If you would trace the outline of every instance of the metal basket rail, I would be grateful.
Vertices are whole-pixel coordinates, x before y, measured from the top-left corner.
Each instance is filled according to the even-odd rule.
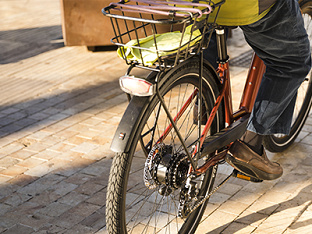
[[[203,47],[204,43],[205,34],[212,32],[212,27],[207,25],[209,14],[223,2],[216,4],[209,0],[204,3],[196,3],[178,0],[168,1],[136,0],[131,0],[123,1],[116,3],[111,3],[109,6],[102,9],[102,13],[106,16],[110,17],[115,37],[110,41],[119,46],[118,53],[129,65],[134,65],[146,67],[156,67],[159,69],[165,69],[176,65],[180,62],[186,59]],[[172,34],[176,39],[174,48],[170,48],[171,38]],[[159,40],[167,37],[168,44],[164,41],[160,42]]]

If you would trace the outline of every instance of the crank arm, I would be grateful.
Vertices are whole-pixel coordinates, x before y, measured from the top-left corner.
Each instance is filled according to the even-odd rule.
[[[228,127],[213,135],[206,138],[204,141],[201,152],[201,157],[203,157],[207,155],[215,152],[223,147],[228,145],[237,139],[238,139],[243,135],[246,130],[249,117],[249,115],[246,115],[236,121]]]

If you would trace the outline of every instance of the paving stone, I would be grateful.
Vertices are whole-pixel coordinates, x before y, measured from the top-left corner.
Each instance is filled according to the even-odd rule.
[[[95,177],[93,176],[84,174],[80,172],[78,173],[76,173],[66,179],[65,181],[70,182],[68,183],[79,184],[77,185],[83,184],[89,181],[93,178]]]
[[[77,134],[77,132],[72,131],[66,129],[71,126],[71,123],[67,123],[64,121],[59,121],[61,122],[56,123],[44,128],[43,130],[46,131],[53,133],[56,136],[65,139],[69,136],[68,135],[74,136],[73,135]]]
[[[260,183],[255,183],[251,182],[246,185],[242,188],[242,191],[246,191],[251,193],[255,193],[260,195],[264,193],[268,190],[269,190],[273,187],[275,182],[273,183],[270,181],[264,181]]]
[[[0,217],[5,214],[5,213],[11,209],[12,209],[12,206],[11,206],[7,204],[1,203],[0,206]]]
[[[95,184],[99,184],[104,186],[105,187],[106,187],[108,183],[109,173],[108,174],[106,169],[105,171],[97,176],[93,179],[92,180]]]
[[[281,202],[282,201],[286,200],[292,195],[288,193],[278,192],[271,192],[270,190],[268,191],[264,194],[264,195],[259,198],[259,201],[264,201],[271,202],[277,204]]]
[[[38,131],[28,136],[27,137],[27,138],[34,139],[38,141],[43,139],[51,135],[53,133],[42,130],[39,130],[41,131]]]
[[[240,214],[240,216],[234,221],[236,222],[255,227],[259,226],[262,223],[267,219],[268,215],[263,214],[256,212],[252,212],[248,210],[247,210]]]
[[[104,206],[106,203],[106,190],[101,190],[103,191],[100,191],[94,194],[87,200],[86,201],[86,202],[97,205],[102,206]]]
[[[42,228],[46,228],[50,226],[50,224],[49,224],[52,220],[54,218],[37,213],[35,214],[34,214],[22,216],[19,222],[19,223],[23,225],[23,224],[31,227],[35,230],[33,231],[37,231]]]
[[[250,206],[250,204],[247,204],[235,201],[227,200],[219,207],[219,211],[220,209],[221,211],[233,214],[238,215],[240,214]]]
[[[66,159],[64,159],[60,157],[60,158],[55,159],[51,160],[51,163],[53,163],[53,172],[56,174],[61,175],[65,177],[71,176],[72,175],[83,168],[84,167],[80,165],[79,166],[77,162],[73,163],[73,161]],[[78,158],[77,161],[79,161]]]
[[[36,142],[32,144],[31,144],[28,146],[27,146],[26,150],[29,151],[33,152],[38,153],[48,148],[51,145],[46,144],[42,142]]]
[[[62,234],[66,232],[66,228],[57,226],[58,225],[52,225],[51,227],[44,231],[45,233],[58,234],[58,233]]]
[[[247,204],[251,204],[252,203],[258,199],[260,195],[256,193],[252,193],[245,191],[242,190],[238,192],[229,199],[232,201],[239,202]]]
[[[71,169],[70,168],[72,164],[70,162],[75,162],[80,160],[84,160],[81,158],[85,155],[82,153],[74,152],[70,151],[66,151],[64,152],[60,152],[60,155],[59,153],[57,159],[69,161],[69,163],[66,165],[63,166],[67,169]],[[93,162],[92,160],[91,162]]]
[[[11,177],[3,175],[0,175],[0,184],[4,183],[12,179]]]
[[[102,122],[101,120],[94,118],[91,117],[91,118],[85,120],[81,122],[80,123],[80,124],[88,126],[94,126]]]
[[[230,183],[227,183],[218,190],[218,192],[229,195],[233,195],[234,194],[243,188],[243,186],[238,185],[228,182]]]
[[[79,224],[75,225],[72,229],[66,231],[65,234],[72,234],[70,233],[80,234],[93,233],[97,230],[96,229],[86,226]]]
[[[90,216],[93,213],[100,208],[99,206],[88,203],[82,202],[75,207],[71,209],[65,214],[64,214],[61,222],[57,221],[56,223],[58,223],[57,225],[61,226],[66,227],[70,226],[71,227],[80,222],[86,217]],[[68,216],[70,216],[69,218],[65,218]]]
[[[31,158],[33,158],[41,160],[46,162],[47,161],[53,158],[59,156],[56,153],[48,150],[45,150],[38,153],[35,153],[31,152],[31,156],[32,154]]]
[[[31,199],[33,197],[27,194],[14,193],[8,197],[4,199],[3,200],[5,204],[10,205],[10,207],[15,207]]]
[[[53,164],[55,163],[49,162],[45,162],[33,168],[31,168],[24,172],[24,174],[35,177],[41,177],[57,169],[59,169]]]
[[[97,131],[95,131],[91,129],[88,130],[90,131],[85,131],[81,133],[80,133],[76,136],[83,137],[81,138],[92,140],[93,138],[98,136],[99,134],[99,132]]]
[[[45,160],[34,158],[30,157],[32,158],[25,159],[24,161],[18,163],[17,166],[20,166],[26,168],[32,168],[37,166],[45,162]]]
[[[11,228],[4,232],[2,233],[7,234],[14,234],[21,233],[26,234],[31,233],[35,230],[34,229],[28,226],[20,224],[16,224],[18,225],[15,225]]]
[[[82,170],[82,174],[83,173],[96,176],[101,174],[102,172],[103,174],[103,168],[101,164],[99,163],[95,163],[90,165],[89,166]]]
[[[107,234],[108,233],[106,229],[106,227],[105,227],[101,229],[97,232],[95,233],[100,234]]]
[[[72,151],[81,153],[85,153],[86,154],[99,147],[99,145],[85,142],[83,142],[83,143],[73,148],[72,147]]]
[[[6,118],[14,119],[15,120],[19,120],[28,116],[27,115],[22,109],[22,111],[16,112],[12,114],[6,116]]]
[[[20,109],[12,107],[11,107],[4,109],[0,111],[0,113],[6,115],[18,112],[19,110],[20,112]]]
[[[14,177],[19,175],[25,172],[26,170],[27,172],[27,168],[22,167],[18,166],[14,166],[16,165],[12,166],[11,166],[6,169],[0,171],[0,174],[5,176]]]
[[[272,202],[256,200],[250,207],[249,206],[247,210],[255,213],[256,212],[261,214],[268,215],[272,214],[279,206],[280,205]]]
[[[11,143],[12,141],[12,139],[4,136],[9,135],[5,133],[0,131],[0,137],[1,135],[0,142],[0,147],[6,146],[7,145]],[[0,154],[4,156],[7,154],[3,153],[5,154]]]
[[[54,202],[58,201],[58,200],[61,196],[55,193],[54,193],[52,189],[48,188],[48,189],[39,192],[35,194],[27,194],[27,195],[32,197],[33,198],[29,201],[31,202],[38,205],[39,208],[42,208],[47,206]]]
[[[5,155],[13,153],[25,147],[22,144],[18,143],[14,143],[16,142],[12,143],[1,148],[0,151],[1,154],[7,154]]]
[[[65,152],[72,149],[73,147],[74,146],[61,142],[53,146],[46,149],[53,151],[57,153],[60,153]]]
[[[246,224],[239,223],[235,222],[233,222],[223,231],[221,232],[224,234],[234,234],[232,233],[239,234],[249,234],[253,232],[256,228],[257,227],[250,226],[246,226]]]
[[[84,220],[80,223],[83,225],[85,225],[89,227],[92,227],[93,230],[96,231],[106,226],[106,221],[103,217],[103,214],[96,212],[89,216]]]
[[[52,136],[45,137],[45,138],[41,140],[43,141],[47,144],[51,146],[56,145],[56,144],[61,142],[65,139],[61,139],[61,138],[54,135],[50,135]]]
[[[236,215],[223,212],[224,211],[217,210],[214,212],[204,220],[203,219],[202,225],[199,226],[196,232],[197,233],[220,233],[228,226],[233,222],[236,217]]]
[[[42,112],[35,113],[35,114],[29,116],[29,118],[36,120],[41,120],[45,119],[49,116],[51,115],[47,113],[44,113],[43,111],[45,111],[44,109]]]
[[[41,178],[26,186],[19,189],[18,192],[24,194],[29,194],[35,196],[33,195],[39,194],[47,189],[51,186],[57,183],[65,178],[65,177],[59,175],[51,174]]]
[[[63,196],[67,194],[78,187],[77,185],[73,184],[63,181],[60,181],[62,182],[56,184],[51,187],[52,190],[54,190],[53,192],[61,196]]]
[[[17,132],[24,128],[23,126],[17,125],[15,123],[11,123],[7,125],[1,128],[0,127],[0,131],[5,133],[6,134],[11,134],[15,132]]]
[[[82,157],[87,158],[93,160],[101,160],[105,158],[111,158],[116,154],[110,150],[111,143],[107,143],[103,145],[101,145],[97,148],[96,149],[91,151],[87,154],[82,155]],[[95,143],[96,143],[98,144],[99,143],[95,141]]]
[[[59,200],[60,203],[63,203],[69,205],[73,207],[86,200],[90,197],[87,195],[82,194],[75,191],[71,191],[71,192],[67,194],[61,198]]]
[[[80,222],[83,220],[84,220],[85,216],[82,212],[81,214],[75,213],[70,212],[72,211],[68,211],[64,213],[64,214],[57,218],[56,217],[52,223],[52,224],[58,227],[62,228],[62,231],[71,230]],[[58,233],[57,231],[56,233]]]
[[[71,206],[58,202],[54,202],[48,205],[48,206],[38,210],[38,211],[35,212],[39,212],[41,214],[52,217],[58,217],[62,215],[65,212],[71,208]]]
[[[38,122],[38,120],[29,118],[25,118],[21,119],[15,122],[15,124],[22,127],[23,128],[24,128],[33,124],[37,122]]]
[[[85,142],[87,142],[92,143],[92,142],[87,140],[84,138],[80,136],[76,133],[74,134],[76,135],[69,138],[66,140],[65,141],[66,144],[72,145],[76,146],[81,144]]]
[[[17,159],[12,157],[7,156],[7,157],[0,159],[0,167],[5,168],[7,168],[14,165],[19,163],[21,161]]]
[[[0,126],[2,126],[0,127],[5,126],[14,122],[15,122],[15,119],[7,117],[4,117],[0,119],[0,124],[1,122]]]
[[[11,154],[10,153],[10,157],[15,158],[20,160],[24,160],[35,154],[35,152],[31,152],[23,149],[20,150],[15,152]]]
[[[75,190],[75,191],[82,194],[88,195],[90,196],[104,188],[104,187],[105,186],[94,183],[85,183],[81,185]]]
[[[111,141],[110,137],[106,134],[100,134],[98,135],[97,135],[93,137],[92,136],[92,141],[97,144],[102,145],[109,143],[110,145]]]

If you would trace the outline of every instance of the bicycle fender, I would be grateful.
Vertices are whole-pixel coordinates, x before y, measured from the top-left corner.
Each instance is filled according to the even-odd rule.
[[[133,140],[133,135],[135,134],[131,134],[136,127],[137,127],[141,120],[143,114],[148,105],[147,105],[149,101],[149,97],[138,97],[134,96],[131,100],[118,126],[112,141],[111,146],[111,150],[115,152],[128,152],[130,146]]]

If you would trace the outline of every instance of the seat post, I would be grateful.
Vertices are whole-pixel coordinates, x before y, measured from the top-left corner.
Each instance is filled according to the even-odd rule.
[[[220,26],[215,30],[216,32],[217,49],[218,53],[218,63],[222,63],[223,64],[227,62],[228,62],[229,57],[227,53],[227,49],[226,40],[225,30],[224,27]]]

